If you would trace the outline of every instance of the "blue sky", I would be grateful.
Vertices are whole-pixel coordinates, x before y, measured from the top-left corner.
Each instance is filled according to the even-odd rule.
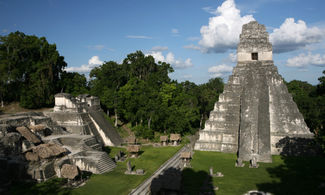
[[[325,0],[178,0],[108,0],[104,1],[64,0],[0,0],[0,34],[4,35],[18,30],[30,35],[43,36],[51,43],[55,43],[61,55],[65,57],[69,71],[78,71],[85,74],[92,68],[110,60],[121,62],[130,53],[140,50],[148,55],[152,55],[158,60],[162,60],[171,64],[176,71],[169,76],[180,81],[189,80],[198,84],[206,82],[211,78],[218,76],[227,79],[236,63],[236,47],[242,24],[252,20],[256,20],[267,27],[274,50],[274,62],[283,78],[288,81],[295,79],[306,81],[316,85],[325,67]]]

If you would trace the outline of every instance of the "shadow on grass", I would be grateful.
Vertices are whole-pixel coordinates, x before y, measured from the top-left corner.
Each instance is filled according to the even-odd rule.
[[[286,137],[278,141],[276,147],[284,148],[281,153],[283,162],[284,163],[278,166],[266,169],[270,176],[275,179],[272,183],[266,183],[256,184],[259,190],[273,193],[277,195],[278,194],[325,194],[325,158],[320,155],[319,145],[318,147],[313,139],[299,138],[293,138]]]
[[[150,191],[152,195],[169,194],[181,194],[181,183],[182,175],[180,169],[178,169],[171,167],[164,171],[163,174],[162,174],[157,177],[153,179],[150,187]]]
[[[206,194],[213,195],[215,194],[214,189],[212,178],[208,173],[204,171],[200,171],[196,172],[192,169],[187,168],[182,171],[182,192],[185,194],[191,195]]]
[[[51,179],[45,182],[41,183],[20,183],[14,184],[10,190],[10,194],[15,194],[34,195],[42,195],[46,194],[47,195],[56,194],[65,195],[69,195],[71,191],[69,188],[67,188],[61,187],[68,182],[66,181],[68,180],[55,178],[56,179]]]
[[[267,172],[269,173],[272,178],[277,179],[270,183],[261,183],[256,185],[260,191],[269,192],[276,195],[299,194],[325,194],[325,166],[324,168],[325,161],[325,157],[288,157],[282,156],[284,164],[271,168],[267,168]]]

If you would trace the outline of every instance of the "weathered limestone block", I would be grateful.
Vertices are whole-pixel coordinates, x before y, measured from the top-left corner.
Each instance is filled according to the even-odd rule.
[[[58,156],[62,154],[66,153],[66,149],[60,146],[60,145],[55,144],[51,144],[47,143],[49,144],[42,144],[37,146],[32,149],[33,153],[37,154],[41,159],[45,159]]]
[[[20,126],[22,127],[17,127],[16,130],[26,139],[31,142],[35,144],[41,143],[41,140],[26,127],[24,126]]]
[[[39,161],[39,156],[35,153],[31,152],[27,152],[25,155],[26,160],[31,161]]]
[[[78,167],[76,165],[64,164],[61,169],[61,176],[64,178],[73,179],[79,175]]]

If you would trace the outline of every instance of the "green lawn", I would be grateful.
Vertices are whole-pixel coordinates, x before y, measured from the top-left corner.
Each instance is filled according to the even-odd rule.
[[[257,189],[262,191],[269,192],[276,194],[325,194],[325,188],[319,188],[320,184],[325,182],[325,157],[287,157],[273,156],[273,163],[259,163],[259,168],[255,169],[248,168],[248,162],[245,162],[245,167],[241,168],[236,168],[235,165],[236,155],[214,152],[195,151],[193,159],[191,163],[193,169],[187,169],[183,171],[183,190],[189,194],[197,194],[202,188],[203,182],[207,180],[213,181],[213,185],[207,186],[210,187],[217,186],[220,188],[216,192],[216,194],[239,195],[251,190]],[[225,177],[217,178],[212,178],[208,176],[209,169],[212,165],[214,172],[218,171],[223,173]]]
[[[278,195],[293,194],[325,194],[325,188],[320,187],[321,183],[325,183],[325,157],[289,157],[273,156],[273,163],[259,163],[260,167],[256,169],[252,169],[248,168],[248,162],[245,162],[246,166],[242,168],[235,168],[236,155],[216,152],[211,152],[195,151],[191,164],[194,169],[187,169],[183,170],[183,176],[182,187],[184,192],[188,194],[198,194],[202,189],[202,184],[207,183],[206,187],[212,190],[214,185],[219,187],[215,194],[236,195],[240,195],[250,190],[256,189]],[[127,161],[118,163],[116,168],[111,172],[100,175],[92,175],[85,185],[76,189],[69,189],[61,187],[65,180],[59,179],[55,179],[39,184],[23,184],[17,185],[11,190],[11,194],[78,194],[105,194],[120,195],[127,194],[134,188],[141,183],[148,177],[164,162],[177,152],[180,147],[163,147],[155,148],[151,146],[142,146],[143,153],[139,159],[131,159],[131,165],[138,169],[143,169],[147,172],[145,176],[124,175]],[[210,178],[208,174],[211,165],[216,173],[218,171],[223,173],[225,177],[219,178]],[[122,148],[110,148],[108,152],[112,158]],[[213,185],[209,185],[209,181],[212,181]]]
[[[63,180],[59,179],[50,180],[40,184],[23,184],[17,185],[11,190],[11,194],[34,194],[32,195],[40,194],[83,194],[87,195],[91,194],[120,195],[128,194],[131,190],[141,183],[147,178],[167,160],[180,149],[181,146],[175,147],[161,147],[143,146],[141,149],[143,152],[139,158],[135,159],[131,159],[131,165],[136,169],[143,169],[147,172],[144,176],[126,175],[124,173],[126,169],[126,162],[118,162],[116,168],[111,172],[105,174],[99,175],[92,175],[85,185],[79,188],[70,190],[71,189],[65,189],[60,187]],[[119,150],[123,150],[123,148],[113,148],[115,147],[109,149],[109,154],[112,158]]]

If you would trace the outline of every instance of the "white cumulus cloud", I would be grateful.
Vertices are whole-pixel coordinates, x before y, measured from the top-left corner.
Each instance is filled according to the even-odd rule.
[[[202,48],[202,52],[214,52],[219,53],[227,51],[229,49],[235,49],[239,41],[239,35],[241,32],[242,25],[254,20],[255,20],[252,15],[248,15],[242,16],[240,14],[240,10],[236,8],[236,4],[235,4],[234,0],[225,0],[220,7],[214,12],[210,9],[210,13],[214,13],[216,16],[209,18],[209,25],[201,27],[200,31],[202,38],[199,42],[199,44]]]
[[[151,55],[153,58],[154,56],[155,61],[157,62],[162,61],[160,62],[165,62],[166,61],[164,56],[161,51],[152,51],[147,54],[146,55],[146,56]]]
[[[209,72],[211,77],[220,77],[224,75],[226,73],[228,73],[232,71],[233,67],[231,66],[226,65],[224,64],[220,64],[222,65],[213,66],[208,69],[208,73]]]
[[[174,68],[179,69],[183,69],[188,68],[193,66],[192,62],[190,58],[188,58],[184,61],[180,59],[176,59],[173,53],[169,51],[165,57],[161,51],[150,51],[146,56],[150,55],[154,57],[156,62],[161,61],[161,62],[165,62],[171,64]]]
[[[287,61],[286,66],[293,67],[300,67],[298,68],[305,67],[311,65],[325,67],[325,54],[321,55],[322,54],[314,54],[314,55],[310,53],[306,54],[302,53],[292,58],[289,58]]]
[[[203,10],[215,16],[209,18],[209,24],[201,27],[200,31],[201,35],[201,39],[199,42],[199,46],[191,45],[184,46],[184,48],[199,50],[203,52],[208,52],[223,53],[230,49],[235,49],[239,41],[239,36],[241,32],[242,25],[254,20],[254,16],[250,15],[241,16],[240,11],[236,6],[235,0],[226,0],[215,10],[211,7],[204,7]],[[286,18],[279,28],[274,28],[270,34],[270,42],[272,43],[274,52],[279,53],[288,52],[300,49],[315,43],[319,43],[325,39],[325,29],[320,27],[308,27],[306,23],[302,20],[295,21],[295,18]]]
[[[100,60],[98,56],[94,56],[92,57],[88,60],[88,64],[85,64],[78,67],[70,67],[66,68],[66,71],[73,72],[88,73],[95,67],[103,64],[103,61]]]
[[[282,25],[278,28],[274,29],[270,36],[270,40],[273,45],[274,52],[277,53],[287,52],[296,50],[306,46],[307,45],[321,42],[325,37],[325,30],[317,27],[308,27],[304,21],[300,20],[295,22],[294,18],[287,18]]]

